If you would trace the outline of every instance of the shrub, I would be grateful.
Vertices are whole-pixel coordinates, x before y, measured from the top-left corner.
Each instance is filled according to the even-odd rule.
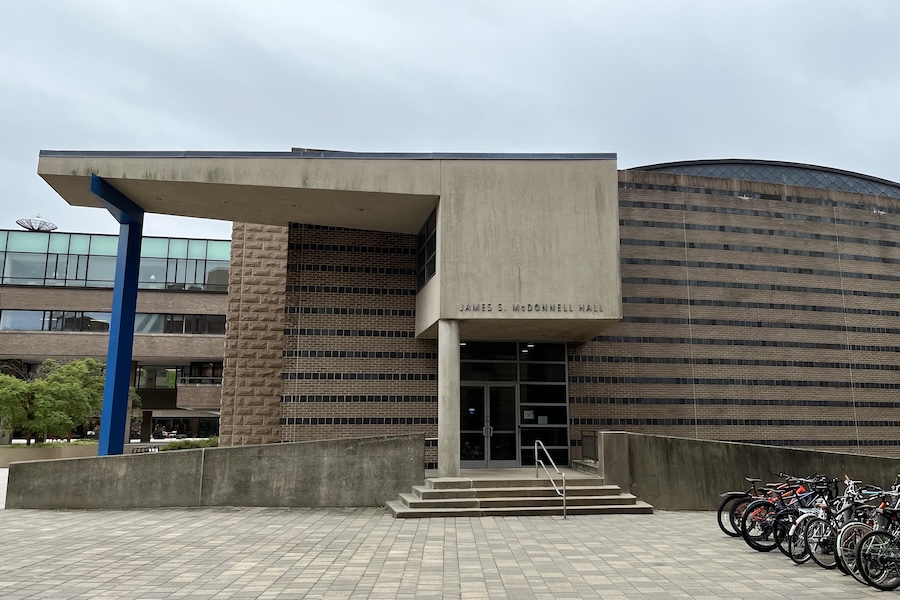
[[[13,444],[4,446],[0,446],[0,448],[9,449],[43,448],[69,447],[75,445],[98,445],[97,440],[72,440],[71,442],[59,441],[32,443],[31,445],[19,444]]]
[[[219,437],[211,437],[211,438],[200,440],[179,440],[167,443],[160,447],[160,451],[191,449],[217,447],[219,441]]]

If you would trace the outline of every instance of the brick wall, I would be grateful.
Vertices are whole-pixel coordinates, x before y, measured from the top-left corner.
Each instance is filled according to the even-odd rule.
[[[67,332],[0,331],[0,357],[28,357],[29,362],[37,362],[44,357],[52,357],[58,360],[67,360],[91,357],[105,362],[108,353],[109,333]],[[195,360],[219,360],[224,350],[224,338],[220,335],[148,334],[136,334],[134,338],[133,353],[133,361],[151,361],[157,364],[164,363],[184,357]]]
[[[222,393],[222,386],[214,384],[179,384],[177,388],[177,408],[200,410],[220,410]]]
[[[746,441],[900,457],[897,433],[900,422],[900,325],[898,271],[900,260],[900,200],[833,191],[640,172],[621,172],[619,193],[624,320],[588,344],[570,344],[570,412],[573,442],[578,445],[583,429],[609,429],[707,439]]]
[[[436,340],[415,339],[415,235],[410,235],[292,224],[288,260],[283,370],[284,386],[281,412],[282,438],[285,442],[405,433],[424,433],[428,438],[437,436],[437,377]],[[427,447],[426,463],[436,462],[436,447]]]
[[[220,425],[220,442],[223,446],[274,443],[282,440],[279,422],[282,387],[282,361],[288,228],[282,227],[234,223],[232,237],[222,394],[222,407]]]
[[[111,311],[112,289],[87,288],[20,286],[1,285],[0,290],[0,309],[46,310],[97,311]],[[227,295],[222,293],[194,292],[176,292],[149,290],[140,290],[138,294],[137,312],[150,313],[193,314],[225,314]]]

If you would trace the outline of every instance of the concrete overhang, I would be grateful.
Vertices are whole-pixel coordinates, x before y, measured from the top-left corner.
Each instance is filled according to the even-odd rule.
[[[290,152],[282,153],[96,152],[40,151],[38,174],[65,200],[73,206],[102,207],[90,190],[90,176],[97,174],[149,213],[285,226],[292,222],[407,233],[417,233],[438,202],[440,179],[439,161],[380,158],[336,158],[318,153]]]
[[[615,154],[490,154],[452,153],[361,153],[324,151],[259,152],[134,152],[41,150],[37,173],[65,200],[73,206],[102,207],[90,190],[90,176],[97,174],[149,213],[285,226],[292,222],[416,234],[437,204],[441,189],[441,160],[593,160],[614,158]]]

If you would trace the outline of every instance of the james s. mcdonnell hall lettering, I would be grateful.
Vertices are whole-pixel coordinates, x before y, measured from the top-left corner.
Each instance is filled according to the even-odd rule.
[[[577,312],[582,313],[598,313],[602,312],[602,306],[599,304],[569,304],[555,303],[557,304],[537,303],[475,303],[471,304],[462,304],[459,311],[471,313],[478,312],[548,312],[571,313]]]

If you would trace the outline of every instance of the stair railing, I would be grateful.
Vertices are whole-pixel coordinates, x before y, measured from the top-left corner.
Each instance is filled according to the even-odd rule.
[[[556,465],[542,441],[535,439],[534,448],[534,454],[536,463],[535,468],[535,479],[539,477],[538,466],[542,467],[557,495],[562,498],[563,513],[564,519],[567,518],[567,506],[566,479],[565,475]],[[545,465],[543,459],[539,458],[538,449],[539,447],[557,474],[561,475],[562,481],[562,490],[558,487],[552,475]]]

